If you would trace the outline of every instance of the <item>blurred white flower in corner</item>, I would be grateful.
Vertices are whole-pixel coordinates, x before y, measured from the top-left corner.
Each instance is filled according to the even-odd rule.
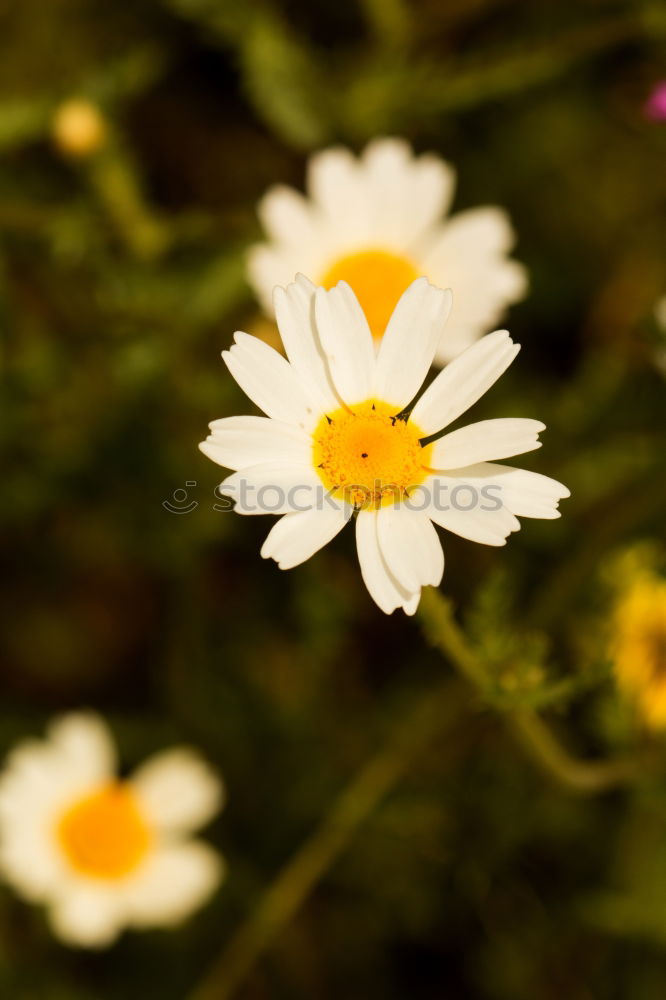
[[[224,801],[221,781],[197,753],[186,746],[156,754],[127,779],[117,778],[115,745],[103,719],[94,713],[72,713],[54,720],[44,741],[26,740],[12,750],[0,779],[0,868],[6,881],[30,902],[46,904],[53,933],[67,944],[98,949],[110,945],[124,927],[144,928],[175,925],[201,906],[218,886],[224,871],[222,859],[213,848],[189,835],[216,815]]]

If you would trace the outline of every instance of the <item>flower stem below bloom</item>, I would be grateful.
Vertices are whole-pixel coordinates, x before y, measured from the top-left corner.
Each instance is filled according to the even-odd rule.
[[[339,796],[319,825],[277,876],[248,918],[233,937],[218,961],[188,1000],[229,1000],[244,980],[256,961],[293,917],[314,887],[339,856],[363,823],[395,785],[414,758],[435,736],[439,736],[459,717],[462,708],[458,686],[447,679],[440,687],[420,696],[411,711],[402,714],[383,747],[367,761]]]
[[[507,711],[504,716],[515,738],[542,770],[569,790],[584,794],[596,794],[629,782],[638,775],[639,762],[627,759],[590,761],[576,759],[564,748],[541,717],[530,709]],[[418,614],[428,639],[460,673],[478,689],[483,690],[487,685],[487,674],[454,618],[450,602],[436,589],[430,587],[423,590]]]
[[[281,870],[206,976],[190,995],[189,1000],[228,1000],[233,997],[257,961],[298,911],[312,890],[334,863],[368,818],[397,783],[416,756],[434,739],[451,727],[462,711],[460,686],[446,678],[439,687],[420,696],[411,710],[401,714],[382,748],[366,762],[334,802],[329,811],[307,840]],[[589,794],[599,793],[628,782],[636,773],[636,764],[628,761],[579,761],[561,746],[545,723],[533,712],[520,710],[504,713],[512,732],[534,761],[547,773],[570,791]],[[428,587],[422,591],[419,615],[426,636],[465,679],[478,689],[485,687],[486,674],[474,651],[454,619],[449,602],[435,589]]]

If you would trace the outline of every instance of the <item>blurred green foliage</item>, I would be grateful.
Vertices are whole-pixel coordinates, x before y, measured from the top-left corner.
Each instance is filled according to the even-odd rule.
[[[253,972],[238,997],[376,1000],[662,1000],[666,973],[666,816],[662,783],[651,772],[626,790],[591,799],[575,797],[546,780],[505,732],[501,713],[516,706],[550,711],[569,746],[585,757],[644,745],[647,737],[621,715],[604,646],[604,569],[619,549],[661,535],[666,487],[663,378],[651,362],[658,338],[652,306],[665,291],[666,127],[645,121],[641,108],[653,82],[666,74],[666,7],[646,0],[451,0],[321,2],[201,0],[2,0],[3,58],[0,67],[0,316],[2,327],[4,473],[0,498],[4,535],[1,748],[40,730],[50,713],[87,703],[109,714],[128,766],[171,742],[192,741],[221,769],[229,788],[229,808],[209,833],[229,859],[229,880],[213,904],[177,932],[128,936],[108,955],[70,953],[51,939],[41,916],[3,889],[0,899],[0,995],[15,1000],[122,1000],[186,998],[265,887],[409,704],[450,670],[409,619],[381,616],[362,588],[351,537],[344,536],[303,567],[285,575],[257,555],[268,519],[240,518],[214,510],[217,470],[195,450],[210,419],[247,410],[218,357],[236,328],[257,329],[260,321],[243,273],[243,249],[259,236],[255,202],[274,181],[301,185],[306,152],[333,141],[359,148],[375,134],[398,134],[453,161],[460,173],[456,208],[496,202],[510,210],[533,287],[507,323],[524,350],[512,371],[475,410],[475,416],[530,415],[547,422],[546,446],[528,464],[572,487],[561,522],[527,522],[506,549],[490,550],[447,537],[444,589],[458,607],[488,674],[480,693],[452,680],[464,705],[458,721],[420,755]],[[106,123],[106,140],[87,156],[72,156],[53,135],[54,113],[71,96],[93,101]],[[190,513],[169,513],[162,502],[198,504]]]

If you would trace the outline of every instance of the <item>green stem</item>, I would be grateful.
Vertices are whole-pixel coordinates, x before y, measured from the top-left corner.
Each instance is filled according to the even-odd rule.
[[[460,713],[460,694],[448,678],[443,685],[422,695],[411,711],[401,716],[382,749],[367,761],[334,803],[320,824],[278,875],[233,937],[217,962],[190,996],[188,1000],[230,1000],[256,962],[295,915],[309,894],[347,846],[362,825],[396,784],[418,752],[449,727]],[[636,765],[625,761],[580,761],[570,755],[558,742],[542,720],[530,710],[504,713],[513,734],[537,764],[549,775],[571,791],[588,794],[599,793],[627,782],[636,774]],[[426,635],[456,669],[479,691],[487,685],[485,671],[454,619],[450,604],[436,589],[424,588],[418,613]]]
[[[165,221],[157,217],[145,198],[135,165],[121,141],[113,136],[101,151],[81,165],[91,187],[120,238],[133,256],[146,261],[152,260],[162,255],[170,245],[171,237]]]
[[[470,108],[490,100],[495,101],[548,82],[564,74],[573,66],[633,39],[661,41],[666,35],[666,14],[662,3],[638,3],[625,13],[603,19],[562,32],[546,42],[518,49],[514,54],[503,55],[498,58],[488,55],[479,60],[475,57],[472,65],[458,65],[439,75],[444,86],[427,88],[423,94],[423,106],[429,114]]]
[[[550,776],[570,790],[584,794],[596,794],[627,783],[638,775],[638,762],[626,760],[581,761],[569,754],[558,742],[552,732],[539,716],[529,711],[515,711],[508,714],[508,722],[516,738],[535,760]]]
[[[361,0],[366,20],[378,42],[390,49],[402,48],[409,44],[411,33],[411,19],[408,5],[401,0]]]
[[[638,775],[639,761],[622,760],[582,761],[572,756],[558,741],[542,718],[531,710],[513,710],[503,714],[512,734],[538,766],[552,778],[571,791],[586,794],[596,794],[627,783]],[[483,691],[487,686],[487,675],[462,631],[454,620],[450,603],[437,589],[424,588],[418,611],[425,633],[432,643],[459,672],[479,690]]]
[[[417,753],[456,718],[460,708],[453,684],[448,680],[438,690],[429,692],[419,700],[411,712],[402,715],[383,748],[367,761],[334,803],[320,824],[278,875],[203,981],[190,996],[189,1000],[228,1000],[241,984],[256,961],[293,917],[314,887],[348,844],[358,829],[395,785]]]

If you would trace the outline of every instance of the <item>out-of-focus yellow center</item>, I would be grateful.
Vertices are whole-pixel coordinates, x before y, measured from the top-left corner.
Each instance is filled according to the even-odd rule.
[[[419,275],[411,259],[380,249],[369,249],[343,256],[333,263],[321,279],[321,284],[328,290],[341,280],[346,281],[354,291],[365,314],[373,336],[378,340],[384,333],[389,319],[402,293]]]
[[[85,797],[69,807],[59,821],[57,833],[60,844],[72,866],[82,874],[99,879],[117,879],[129,873],[141,862],[151,845],[152,835],[130,788],[124,783],[112,783]]]
[[[612,622],[613,632],[610,649],[619,684],[636,703],[646,723],[654,729],[666,729],[666,581],[650,573],[639,575],[630,585],[616,607]]]
[[[360,509],[374,509],[403,500],[409,495],[410,489],[422,483],[427,476],[432,445],[423,447],[419,440],[425,436],[422,430],[413,424],[395,416],[395,406],[376,400],[369,400],[354,406],[353,412],[343,408],[323,417],[314,432],[313,462],[322,481],[335,495]]]

